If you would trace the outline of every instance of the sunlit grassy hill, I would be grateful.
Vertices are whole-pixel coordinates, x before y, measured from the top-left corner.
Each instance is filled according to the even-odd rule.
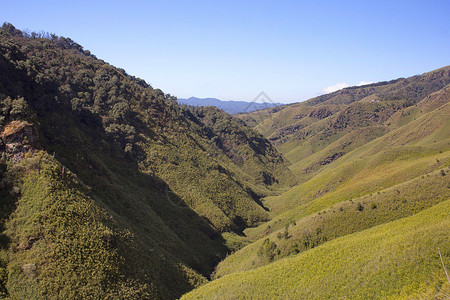
[[[207,297],[215,293],[222,299],[232,299],[236,297],[285,298],[306,299],[341,298],[438,297],[442,284],[448,292],[443,266],[439,269],[438,246],[447,250],[443,251],[444,260],[448,262],[450,242],[444,232],[450,232],[448,208],[450,193],[450,87],[445,85],[421,98],[391,100],[397,97],[392,88],[389,102],[373,101],[374,96],[364,95],[370,100],[353,101],[334,99],[330,106],[347,105],[335,113],[324,113],[323,118],[311,119],[311,111],[316,105],[323,109],[324,104],[303,104],[306,117],[299,122],[309,132],[304,139],[288,139],[276,145],[294,161],[291,169],[301,183],[280,195],[264,198],[263,203],[270,211],[271,220],[255,228],[246,229],[245,233],[250,244],[225,258],[216,268],[215,281],[192,293],[194,297]],[[436,207],[444,210],[441,223],[428,216],[429,225],[441,228],[433,245],[419,242],[412,246],[413,238],[407,238],[410,231],[399,228],[409,222],[411,230],[425,230],[419,220],[426,211],[440,211]],[[423,263],[422,269],[402,264],[405,253]],[[276,114],[286,114],[279,120],[289,120],[289,106],[275,113],[274,120],[269,117],[256,128],[277,120]],[[422,75],[426,78],[440,78],[448,73],[448,67]],[[375,270],[363,267],[378,259],[384,260],[387,256],[391,261],[377,266]],[[311,148],[312,142],[325,143],[324,147]],[[396,231],[396,238],[388,239],[391,231]],[[402,96],[407,89],[403,86],[398,91]],[[353,265],[352,261],[365,260],[364,263]],[[420,84],[425,90],[426,81],[420,80]],[[397,247],[404,249],[404,253],[396,252]],[[436,279],[428,281],[428,274]],[[384,251],[377,246],[384,244]],[[336,129],[337,124],[343,124],[341,128]]]
[[[256,228],[249,228],[245,232],[250,239],[256,242],[226,258],[217,268],[216,276],[222,276],[229,273],[258,267],[280,258],[298,253],[344,235],[414,214],[439,202],[447,199],[450,195],[450,179],[447,175],[450,165],[450,101],[447,87],[420,102],[416,108],[406,109],[406,112],[426,106],[435,109],[423,110],[413,121],[407,122],[402,121],[401,113],[408,119],[410,114],[399,111],[400,116],[397,122],[405,124],[366,144],[361,143],[353,150],[328,164],[319,166],[310,178],[304,178],[304,182],[278,196],[268,197],[262,203],[271,210],[272,220]],[[277,245],[269,260],[260,253],[267,237]],[[316,161],[328,148],[311,157],[311,161]],[[295,168],[300,167],[298,163],[291,166],[296,174]]]
[[[235,273],[216,280],[186,295],[181,299],[205,299],[209,298],[228,299],[246,298],[273,299],[322,299],[331,298],[354,299],[435,298],[449,294],[450,284],[446,278],[445,272],[440,260],[439,248],[443,256],[443,261],[447,266],[450,262],[450,241],[448,233],[450,226],[450,202],[447,200],[412,216],[378,226],[328,242],[318,247],[254,270]]]
[[[446,281],[444,264],[450,267],[450,129],[450,67],[411,77],[345,89],[304,102],[233,116],[213,107],[190,107],[178,105],[175,98],[99,59],[70,39],[46,34],[26,34],[5,23],[0,30],[0,296],[15,299],[110,299],[176,299],[194,289],[186,298],[322,299],[327,298],[435,298],[450,294],[450,283]]]
[[[243,114],[237,116],[255,128],[274,143],[293,164],[305,159],[343,138],[341,150],[336,156],[327,157],[328,160],[333,160],[353,149],[352,143],[361,141],[355,131],[360,129],[364,131],[363,138],[366,142],[383,135],[385,131],[395,128],[392,117],[397,112],[413,106],[431,94],[440,90],[450,83],[450,67],[446,67],[427,73],[407,78],[402,78],[387,82],[383,82],[357,87],[346,88],[330,94],[320,96],[304,102],[284,106],[277,109],[266,110]]]

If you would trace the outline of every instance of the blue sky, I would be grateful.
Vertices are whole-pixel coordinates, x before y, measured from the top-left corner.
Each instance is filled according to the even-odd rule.
[[[71,38],[102,59],[145,80],[153,86],[178,97],[213,97],[225,100],[251,100],[263,90],[274,102],[296,102],[306,100],[335,87],[387,80],[424,73],[450,64],[450,0],[400,1],[183,1],[19,1],[0,0],[0,22],[9,22],[20,29],[41,30]]]

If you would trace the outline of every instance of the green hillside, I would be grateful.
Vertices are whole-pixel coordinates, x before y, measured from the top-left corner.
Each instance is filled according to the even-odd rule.
[[[390,118],[397,112],[413,106],[431,94],[440,90],[450,83],[450,67],[446,67],[425,74],[357,87],[349,87],[333,93],[317,97],[301,103],[293,104],[282,107],[278,110],[265,110],[237,116],[255,128],[275,144],[280,151],[293,163],[300,162],[343,138],[339,157],[356,147],[350,144],[360,142],[359,134],[355,135],[354,131],[362,128],[364,143],[373,139],[396,127]],[[330,155],[329,160],[338,158]]]
[[[414,76],[410,81],[428,91],[410,100],[391,100],[404,93],[405,88],[390,89],[391,101],[373,101],[378,95],[366,95],[360,101],[335,98],[327,105],[313,99],[303,104],[287,106],[269,116],[255,128],[268,136],[294,163],[290,167],[301,183],[280,195],[266,197],[262,202],[270,211],[271,220],[257,227],[245,229],[248,245],[223,259],[216,268],[213,282],[191,294],[195,297],[204,298],[216,294],[222,299],[233,299],[238,297],[322,299],[332,297],[342,298],[437,297],[446,276],[441,265],[440,279],[433,285],[423,279],[427,272],[437,275],[439,271],[427,262],[421,272],[413,268],[403,273],[422,278],[412,284],[406,276],[387,279],[392,272],[390,263],[372,277],[365,268],[355,267],[352,278],[362,285],[348,292],[340,286],[350,287],[340,281],[339,274],[347,272],[345,265],[333,270],[337,275],[326,279],[333,289],[323,288],[324,277],[315,277],[315,273],[325,273],[328,269],[337,267],[330,263],[327,268],[321,269],[314,265],[305,266],[304,262],[322,260],[314,250],[332,246],[339,241],[357,236],[360,244],[370,247],[371,233],[382,224],[391,231],[398,222],[408,219],[413,220],[415,216],[448,200],[450,196],[450,117],[450,86],[443,84],[448,76],[448,67],[422,75],[425,79],[431,77],[444,85],[435,90],[426,86],[426,81]],[[278,131],[270,132],[265,124],[280,124],[279,120],[289,122],[290,118],[300,120],[295,123],[305,133],[303,138],[298,138],[299,132],[282,126],[279,132],[287,133],[284,140],[274,139]],[[359,251],[352,250],[338,252],[342,260],[348,261],[380,256],[366,249]],[[408,253],[418,258],[426,251],[435,257],[437,252],[423,244],[421,250],[408,246]],[[442,232],[450,230],[447,213],[441,226]],[[400,253],[390,253],[392,260],[401,261]],[[300,288],[287,283],[296,281],[308,286]],[[375,293],[370,284],[386,287]],[[443,239],[441,247],[449,247],[448,239]],[[394,238],[386,249],[396,246]],[[293,270],[306,270],[297,276]],[[324,143],[323,147],[311,147],[315,144]],[[433,217],[428,220],[432,225]]]
[[[186,295],[181,299],[205,299],[209,298],[230,299],[244,298],[271,299],[315,299],[338,298],[348,299],[437,298],[440,294],[449,295],[450,284],[447,280],[439,255],[439,248],[442,254],[444,263],[447,267],[450,263],[450,242],[448,232],[450,225],[450,201],[448,200],[410,217],[405,218],[337,239],[318,247],[258,269],[229,275],[214,281]]]
[[[261,239],[229,256],[218,265],[215,275],[216,278],[232,273],[256,268],[287,256],[291,256],[315,247],[339,237],[370,228],[374,226],[412,215],[445,200],[450,197],[449,181],[446,177],[449,172],[447,167],[445,176],[439,171],[406,182],[368,195],[341,202],[330,207],[300,218],[296,221],[285,221],[299,218],[288,214],[286,220],[282,214],[273,222],[261,227],[264,231],[260,233]],[[273,249],[269,252],[264,252],[266,239],[270,239]]]
[[[448,166],[448,152],[450,148],[450,133],[447,129],[450,125],[448,115],[450,110],[448,93],[441,93],[442,97],[435,98],[438,102],[445,98],[447,103],[431,111],[423,114],[415,120],[353,150],[339,158],[326,164],[316,163],[317,168],[310,179],[279,196],[267,198],[264,202],[275,214],[294,208],[299,211],[306,213],[299,205],[306,205],[311,213],[315,209],[322,209],[331,204],[372,193],[427,173]],[[330,155],[334,149],[330,147],[318,152],[315,156],[311,157],[313,164],[300,165],[298,162],[291,167],[297,173],[313,166],[318,158]],[[315,204],[322,202],[324,206],[317,206],[313,207],[308,203],[316,199]]]
[[[229,243],[220,235],[224,231],[239,232],[269,218],[260,198],[290,187],[293,181],[286,163],[275,148],[260,135],[221,111],[209,108],[200,111],[178,106],[174,98],[117,68],[99,59],[70,39],[46,34],[26,34],[5,23],[0,31],[0,124],[1,178],[0,292],[15,299],[32,298],[115,298],[175,298],[207,280],[216,264],[227,252]]]
[[[233,254],[220,263],[216,270],[216,278],[233,272],[251,269],[268,264],[275,260],[307,250],[338,237],[411,215],[416,213],[450,197],[450,183],[448,175],[450,164],[450,118],[449,94],[447,87],[426,98],[415,108],[423,111],[414,121],[404,122],[401,117],[397,120],[404,125],[366,144],[361,144],[352,151],[325,165],[319,164],[315,175],[281,195],[267,198],[262,203],[271,210],[272,220],[256,228],[250,228],[245,231],[248,237],[256,242]],[[271,240],[272,250],[268,256],[262,254],[267,237]],[[310,159],[315,161],[329,149],[324,149]],[[410,118],[406,112],[403,118]],[[425,105],[431,109],[424,110]],[[355,134],[362,132],[358,129]],[[298,163],[291,167],[296,168]]]

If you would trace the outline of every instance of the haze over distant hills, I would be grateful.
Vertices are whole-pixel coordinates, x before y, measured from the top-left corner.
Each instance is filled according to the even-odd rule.
[[[181,98],[178,99],[178,103],[183,104],[194,106],[214,106],[221,109],[230,114],[245,113],[277,106],[282,105],[282,103],[275,103],[268,101],[261,103],[257,102],[235,101],[226,101],[215,98],[201,98],[191,97],[187,99]]]

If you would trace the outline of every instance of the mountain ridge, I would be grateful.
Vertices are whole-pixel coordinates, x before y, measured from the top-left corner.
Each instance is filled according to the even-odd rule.
[[[230,114],[246,113],[257,110],[265,109],[271,107],[275,107],[283,104],[282,103],[268,102],[261,103],[259,102],[235,101],[236,100],[222,100],[215,98],[203,98],[191,97],[186,99],[184,98],[177,98],[178,103],[193,106],[214,106],[225,111]]]

